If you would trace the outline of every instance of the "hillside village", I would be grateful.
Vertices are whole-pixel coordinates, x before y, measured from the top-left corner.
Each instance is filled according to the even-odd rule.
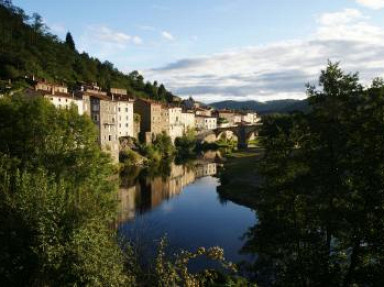
[[[52,83],[43,79],[37,80],[33,78],[33,87],[25,90],[27,97],[42,97],[50,101],[56,108],[67,109],[74,105],[80,115],[88,115],[96,125],[98,132],[98,142],[103,151],[109,152],[115,163],[119,161],[120,143],[123,139],[133,138],[147,144],[152,143],[158,134],[164,133],[170,137],[174,144],[176,137],[181,137],[189,131],[194,131],[196,135],[221,128],[239,125],[251,125],[259,122],[260,118],[257,113],[246,111],[216,110],[195,101],[191,98],[184,100],[177,98],[174,102],[168,103],[146,99],[136,98],[129,94],[126,89],[112,88],[108,91],[103,90],[95,84],[80,85],[71,91],[65,84]]]

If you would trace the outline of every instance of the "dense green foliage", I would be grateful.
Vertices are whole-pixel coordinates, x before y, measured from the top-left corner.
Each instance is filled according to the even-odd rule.
[[[136,70],[127,75],[118,70],[108,61],[102,62],[95,58],[90,57],[86,52],[80,53],[76,51],[75,44],[72,36],[69,32],[64,43],[58,37],[50,33],[41,16],[35,13],[31,16],[26,15],[22,9],[12,5],[10,0],[0,0],[0,81],[0,92],[5,89],[10,78],[13,82],[13,88],[26,85],[25,76],[34,76],[47,79],[54,82],[65,83],[71,88],[81,83],[97,83],[102,88],[106,90],[110,88],[125,88],[133,96],[165,101],[172,101],[174,95],[166,90],[163,84],[145,82],[143,77]]]
[[[178,157],[182,158],[186,158],[195,156],[196,154],[196,145],[197,141],[196,137],[195,132],[194,130],[188,130],[186,134],[181,137],[176,138],[175,143],[176,148]]]
[[[141,154],[147,158],[149,164],[157,163],[164,159],[166,160],[166,159],[170,158],[174,155],[176,151],[171,139],[167,134],[163,133],[159,134],[157,134],[155,139],[152,144],[145,144],[141,145],[140,150]]]
[[[322,71],[319,82],[321,89],[309,86],[308,90],[311,112],[307,114],[295,114],[265,118],[261,141],[265,149],[265,154],[259,169],[264,181],[255,194],[258,223],[246,233],[247,243],[243,248],[243,252],[259,254],[253,264],[248,266],[258,284],[262,286],[383,286],[384,240],[384,110],[384,87],[381,80],[376,79],[371,88],[362,88],[357,74],[346,74],[335,64],[330,63],[326,70]]]
[[[129,281],[125,273],[122,254],[108,225],[112,223],[116,214],[116,183],[111,178],[113,171],[109,157],[101,152],[96,143],[96,133],[94,125],[87,116],[78,116],[76,108],[68,110],[59,110],[41,98],[26,100],[20,96],[0,99],[0,253],[0,278],[2,286],[121,286]]]

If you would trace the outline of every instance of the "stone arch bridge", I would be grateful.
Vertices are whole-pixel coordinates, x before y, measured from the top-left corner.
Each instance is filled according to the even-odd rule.
[[[239,124],[235,126],[222,127],[216,128],[218,129],[206,131],[199,134],[197,136],[198,141],[203,142],[214,142],[219,139],[221,134],[227,131],[231,131],[238,139],[238,148],[247,148],[249,139],[251,138],[252,134],[258,135],[259,130],[261,129],[262,123],[258,123],[251,125],[243,124]]]

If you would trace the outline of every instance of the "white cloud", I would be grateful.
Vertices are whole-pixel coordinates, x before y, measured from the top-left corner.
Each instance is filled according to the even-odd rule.
[[[78,42],[79,51],[84,51],[102,59],[106,60],[116,55],[116,51],[120,51],[120,53],[126,49],[130,46],[134,46],[142,44],[143,40],[138,36],[130,35],[124,32],[112,30],[112,29],[106,26],[88,26],[85,30],[83,34],[80,38]]]
[[[208,102],[226,99],[244,100],[248,99],[267,100],[287,98],[305,98],[305,84],[309,82],[316,85],[320,71],[327,63],[328,59],[334,61],[341,61],[342,68],[349,72],[359,71],[363,82],[367,82],[377,76],[384,76],[384,28],[370,24],[367,17],[357,10],[347,9],[337,13],[325,14],[318,18],[318,26],[314,34],[309,39],[280,42],[238,49],[230,52],[180,60],[163,67],[146,71],[145,76],[163,82],[174,92],[182,96],[190,96]]]
[[[167,40],[172,41],[175,39],[173,35],[169,32],[167,31],[163,31],[161,34],[162,37]]]
[[[132,42],[137,45],[139,45],[143,43],[143,41],[140,37],[136,36],[135,36],[133,37],[132,38]]]
[[[365,18],[361,12],[359,10],[355,9],[345,9],[344,11],[332,13],[325,13],[320,16],[318,20],[318,22],[322,25],[329,26],[333,26],[342,24],[346,24]]]
[[[384,8],[384,0],[356,0],[357,2],[358,3],[362,5],[371,9],[378,10]]]
[[[90,29],[94,32],[94,37],[99,40],[103,42],[106,42],[118,44],[127,44],[131,42],[135,44],[140,44],[142,41],[140,37],[136,36],[132,36],[127,34],[123,32],[115,31],[105,26],[100,26],[102,27],[94,27]]]

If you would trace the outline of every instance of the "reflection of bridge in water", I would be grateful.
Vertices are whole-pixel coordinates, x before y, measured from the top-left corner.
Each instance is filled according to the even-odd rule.
[[[240,124],[232,126],[224,127],[220,127],[214,130],[211,130],[198,134],[197,139],[201,142],[210,142],[208,143],[214,142],[220,139],[221,135],[229,131],[233,133],[237,137],[238,141],[238,148],[246,148],[250,139],[253,135],[257,136],[260,129],[263,123],[254,124],[252,125],[240,123]]]
[[[134,219],[137,213],[143,213],[157,207],[165,200],[167,200],[180,194],[185,186],[190,184],[200,177],[216,175],[217,171],[217,164],[199,161],[197,164],[191,167],[180,165],[171,164],[170,174],[166,177],[162,176],[157,176],[152,178],[146,177],[142,178],[139,176],[134,180],[132,185],[121,187],[119,191],[119,195],[121,203],[120,210],[120,222]]]

